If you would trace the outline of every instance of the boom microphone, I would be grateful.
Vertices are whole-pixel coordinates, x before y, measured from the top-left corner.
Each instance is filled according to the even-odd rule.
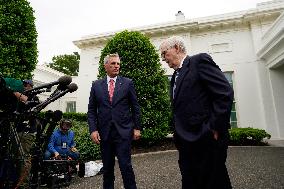
[[[55,110],[53,114],[54,114],[52,120],[53,122],[57,122],[61,120],[63,115],[63,112],[59,110]]]
[[[67,85],[59,84],[57,87],[50,96],[51,97],[55,96],[56,94],[60,93],[60,92],[65,90],[68,89],[69,84],[68,86],[69,82]]]
[[[68,89],[66,89],[70,91],[67,91],[71,93],[77,90],[78,88],[77,84],[73,83],[72,83],[68,85]]]
[[[60,84],[58,85],[64,86],[69,85],[72,81],[72,77],[70,76],[63,76],[61,77],[56,81],[49,83],[44,84],[25,91],[25,94],[28,94],[32,92],[33,91],[34,91],[45,88],[50,88],[55,85]]]
[[[49,104],[54,101],[63,96],[67,93],[69,92],[71,93],[77,90],[78,88],[77,84],[73,83],[72,83],[68,85],[67,84],[67,89],[66,89],[63,91],[57,93],[50,97],[40,104],[39,104],[34,108],[34,112],[38,112],[42,110],[44,108]]]

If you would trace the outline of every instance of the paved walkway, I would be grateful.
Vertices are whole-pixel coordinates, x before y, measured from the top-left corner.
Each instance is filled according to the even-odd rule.
[[[284,147],[278,146],[266,146],[264,147],[229,147],[228,154],[227,165],[231,180],[234,189],[284,189]],[[177,189],[181,188],[181,179],[177,162],[178,156],[176,150],[171,151],[143,154],[133,156],[133,165],[136,176],[137,185],[139,189]],[[102,175],[98,175],[90,178],[74,178],[71,185],[67,188],[74,189],[100,189],[102,185]],[[116,162],[115,174],[116,178],[115,185],[117,189],[123,188],[123,185],[117,164]]]
[[[273,146],[284,147],[284,140],[278,140],[268,139],[270,140],[266,140],[270,146]]]

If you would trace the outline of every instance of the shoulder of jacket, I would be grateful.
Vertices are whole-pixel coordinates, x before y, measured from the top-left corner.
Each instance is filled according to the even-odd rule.
[[[121,81],[132,82],[132,79],[125,77],[120,76],[120,79],[123,80]]]
[[[205,53],[200,53],[190,56],[190,58],[195,59],[200,59],[208,57],[212,58],[211,57],[209,54]]]
[[[92,81],[92,85],[93,85],[103,82],[104,79],[100,79]]]

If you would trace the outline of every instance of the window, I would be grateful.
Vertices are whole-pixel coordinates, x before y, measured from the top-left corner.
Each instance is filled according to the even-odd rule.
[[[232,107],[230,119],[230,123],[232,128],[235,127],[237,127],[237,119],[236,108],[236,104],[235,97],[232,105]],[[226,78],[229,82],[232,87],[233,87],[233,82],[232,78],[233,72],[224,72],[224,74]]]
[[[66,105],[66,112],[76,112],[76,101],[68,101]]]

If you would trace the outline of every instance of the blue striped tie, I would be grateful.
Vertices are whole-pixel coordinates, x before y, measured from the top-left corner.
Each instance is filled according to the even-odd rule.
[[[175,69],[175,73],[174,76],[175,74],[175,79],[173,89],[173,100],[175,98],[175,94],[176,84],[177,79],[179,75],[180,68],[176,70]]]

